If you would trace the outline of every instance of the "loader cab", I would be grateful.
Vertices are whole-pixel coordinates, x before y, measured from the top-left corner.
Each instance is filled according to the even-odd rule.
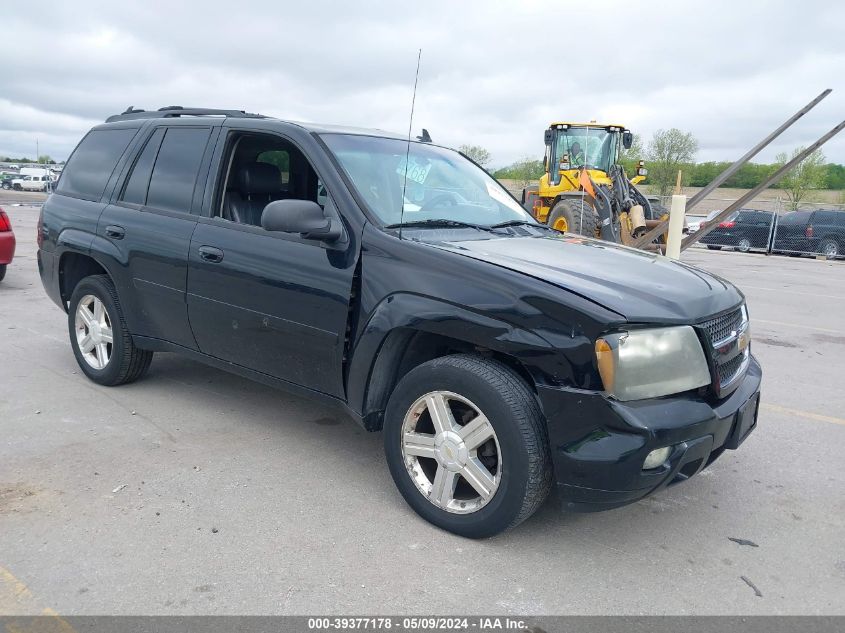
[[[550,186],[560,185],[562,179],[571,177],[567,172],[584,168],[594,172],[601,172],[606,176],[617,162],[621,147],[630,147],[632,140],[632,134],[622,126],[611,125],[554,123],[545,131],[546,157],[545,162]],[[591,173],[591,177],[597,176],[600,180],[602,175]]]

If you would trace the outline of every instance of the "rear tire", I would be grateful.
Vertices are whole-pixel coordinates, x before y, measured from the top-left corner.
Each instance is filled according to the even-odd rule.
[[[386,410],[384,428],[385,453],[394,482],[408,504],[423,518],[442,529],[470,538],[487,538],[517,525],[536,511],[547,497],[552,483],[552,468],[546,425],[538,404],[524,380],[505,365],[490,359],[468,355],[453,355],[432,360],[415,368],[402,378],[391,395]]]
[[[4,278],[6,274],[7,268],[7,264],[2,264],[4,265],[0,265],[0,280],[1,282]]]
[[[547,219],[547,225],[558,230],[595,238],[598,219],[594,210],[585,200],[579,199],[562,199],[554,206]]]
[[[88,276],[78,283],[71,296],[68,313],[68,323],[71,345],[78,364],[88,378],[101,385],[114,386],[131,382],[140,378],[148,371],[154,352],[137,349],[127,328],[114,284],[107,275]]]
[[[835,258],[841,254],[838,242],[831,238],[825,238],[819,245],[818,253],[826,256],[829,258]]]
[[[741,252],[746,253],[750,251],[751,247],[751,241],[747,238],[741,238],[737,246],[737,250]]]
[[[707,248],[710,250],[721,250],[722,248],[722,246],[712,245],[707,245]]]

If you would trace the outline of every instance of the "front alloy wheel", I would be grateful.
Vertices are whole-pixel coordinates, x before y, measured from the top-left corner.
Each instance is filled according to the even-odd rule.
[[[77,305],[75,320],[76,340],[83,358],[91,367],[97,370],[104,370],[110,359],[113,342],[111,319],[102,301],[94,295],[84,295]]]
[[[527,518],[543,503],[551,488],[552,468],[546,425],[538,403],[526,381],[512,368],[494,359],[466,354],[453,354],[422,363],[403,376],[390,395],[384,417],[384,439],[387,462],[394,481],[405,500],[420,516],[440,528],[471,538],[489,537],[518,524]]]
[[[472,402],[457,394],[446,391],[434,391],[421,396],[407,412],[403,423],[402,452],[406,469],[420,492],[436,507],[455,513],[470,513],[478,510],[488,503],[498,489],[502,470],[501,453],[495,431],[487,418]]]

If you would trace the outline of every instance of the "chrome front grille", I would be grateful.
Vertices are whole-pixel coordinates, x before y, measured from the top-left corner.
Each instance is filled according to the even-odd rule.
[[[733,311],[709,320],[702,323],[702,327],[706,330],[711,343],[714,346],[730,337],[732,331],[738,331],[745,318],[743,306]]]
[[[747,369],[750,361],[749,326],[746,307],[742,305],[737,309],[705,321],[698,325],[706,332],[706,337],[710,344],[710,352],[713,360],[714,376],[713,386],[718,396],[727,395],[736,385]]]

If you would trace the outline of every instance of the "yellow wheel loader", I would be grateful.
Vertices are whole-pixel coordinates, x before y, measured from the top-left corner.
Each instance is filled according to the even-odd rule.
[[[544,134],[545,152],[545,172],[537,185],[523,190],[522,203],[537,220],[559,230],[603,239],[628,245],[666,215],[667,211],[653,198],[649,198],[637,189],[636,185],[644,180],[647,174],[643,161],[639,162],[636,176],[629,180],[619,161],[620,150],[632,147],[633,134],[622,125],[564,122],[551,124]]]

